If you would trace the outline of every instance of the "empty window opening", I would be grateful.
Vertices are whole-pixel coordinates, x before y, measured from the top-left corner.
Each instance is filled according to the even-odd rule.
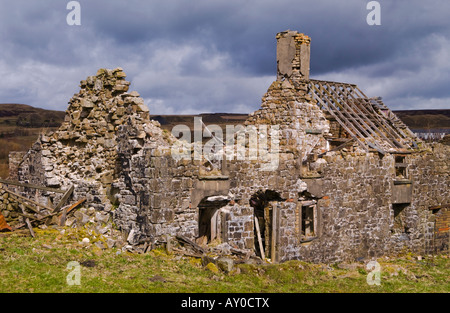
[[[391,230],[392,233],[409,233],[409,228],[407,227],[406,220],[406,211],[405,209],[410,205],[408,204],[392,204],[393,218],[393,226]]]
[[[304,201],[301,206],[300,217],[300,224],[299,222],[300,230],[300,242],[309,242],[317,237],[317,206],[315,201]]]
[[[404,156],[395,156],[395,170],[396,178],[399,179],[406,179],[408,178],[407,171],[407,164]]]
[[[302,209],[302,223],[301,232],[303,237],[305,238],[314,237],[315,233],[314,224],[314,206],[303,206]]]

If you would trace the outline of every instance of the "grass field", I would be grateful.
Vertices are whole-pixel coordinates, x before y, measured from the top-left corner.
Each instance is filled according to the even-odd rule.
[[[1,235],[0,240],[0,293],[145,293],[206,293],[316,293],[320,292],[347,293],[450,293],[450,269],[448,256],[426,256],[420,262],[416,256],[408,254],[394,259],[381,258],[377,260],[381,266],[380,285],[368,285],[367,278],[369,271],[364,263],[324,265],[320,264],[313,264],[297,261],[289,261],[279,265],[270,264],[264,265],[243,264],[236,266],[233,271],[227,274],[212,266],[204,267],[199,259],[172,254],[168,254],[163,250],[157,249],[144,254],[134,254],[115,249],[102,250],[92,243],[102,238],[94,234],[90,234],[91,243],[85,246],[80,242],[87,234],[81,230],[69,229],[36,230],[36,238],[19,236],[15,234]],[[68,263],[74,261],[79,263],[79,285],[70,285],[66,282],[68,276],[73,278],[74,268],[68,268]]]

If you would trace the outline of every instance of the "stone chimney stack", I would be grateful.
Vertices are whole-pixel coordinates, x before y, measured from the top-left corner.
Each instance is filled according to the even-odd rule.
[[[310,37],[296,31],[287,30],[283,32],[278,33],[276,37],[277,41],[277,81],[282,81],[286,79],[289,79],[294,82],[305,82],[309,80],[310,62]]]

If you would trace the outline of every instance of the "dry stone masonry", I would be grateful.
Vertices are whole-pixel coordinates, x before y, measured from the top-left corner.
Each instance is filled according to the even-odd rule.
[[[356,85],[334,84],[310,80],[309,73],[311,38],[294,30],[277,34],[277,77],[263,97],[261,108],[249,115],[245,126],[278,126],[279,138],[268,132],[269,149],[276,145],[277,166],[269,171],[260,159],[223,158],[213,171],[207,159],[174,158],[171,150],[177,139],[171,134],[161,129],[158,122],[150,120],[148,107],[136,91],[129,92],[129,85],[121,68],[112,70],[100,69],[97,74],[81,81],[80,90],[69,102],[64,123],[57,131],[42,135],[25,155],[17,155],[12,159],[11,178],[21,182],[66,190],[74,185],[72,201],[87,198],[82,207],[66,219],[65,227],[90,227],[107,238],[109,247],[156,245],[177,236],[204,243],[225,244],[235,249],[242,249],[275,262],[281,262],[292,259],[329,263],[347,260],[367,259],[409,251],[424,253],[448,250],[449,226],[449,147],[438,144],[428,145],[410,135],[386,107],[367,98],[357,98],[350,92]],[[0,196],[0,210],[13,227],[23,221],[8,193],[1,191]],[[63,194],[42,190],[38,192],[25,188],[13,189],[50,207],[59,202]],[[332,111],[333,93],[340,93],[340,112]],[[195,154],[195,144],[186,144],[189,154]],[[249,138],[245,143],[247,149],[251,143]],[[237,151],[237,141],[231,148]]]

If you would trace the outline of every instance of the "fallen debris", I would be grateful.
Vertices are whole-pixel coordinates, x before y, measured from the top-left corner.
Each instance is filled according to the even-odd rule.
[[[215,246],[213,245],[200,246],[193,241],[181,235],[177,235],[175,238],[179,244],[178,246],[172,246],[171,251],[175,254],[189,257],[193,257],[201,259],[202,266],[206,268],[208,267],[213,267],[218,269],[225,273],[230,273],[235,269],[235,265],[244,263],[255,264],[262,264],[266,262],[259,257],[258,258],[253,250],[243,250],[233,247],[227,243],[222,243]],[[167,240],[170,241],[169,237]]]
[[[29,230],[32,237],[35,237],[35,234],[33,230],[32,226],[28,217],[26,217],[25,220],[25,222]],[[25,210],[23,205],[19,205],[19,206],[21,209],[23,214],[26,215]]]
[[[186,237],[181,235],[177,235],[176,237],[183,245],[187,245],[192,249],[193,249],[195,253],[199,253],[203,254],[207,252],[208,251],[191,240]]]
[[[9,194],[17,198],[17,201],[21,203],[24,201],[26,201],[30,203],[36,205],[34,206],[40,207],[53,211],[53,208],[46,205],[44,205],[32,200],[18,194],[2,186],[5,191]],[[35,210],[35,212],[39,212],[39,210]],[[23,201],[21,201],[22,199]]]
[[[29,184],[6,180],[0,180],[0,190],[2,191],[3,199],[8,199],[7,205],[11,209],[6,212],[9,216],[11,212],[20,218],[11,226],[6,222],[6,218],[0,212],[0,232],[13,232],[25,226],[27,227],[32,237],[35,237],[34,227],[40,226],[45,227],[52,224],[59,226],[64,226],[67,216],[87,200],[86,197],[64,207],[63,206],[69,199],[74,190],[73,184],[65,190],[51,188]],[[6,188],[3,184],[7,184],[27,188],[32,188],[38,190],[43,190],[47,192],[63,193],[62,198],[54,208],[50,205],[41,203],[23,196],[17,191]]]
[[[59,225],[62,226],[64,226],[66,219],[69,213],[70,213],[76,208],[86,201],[88,199],[84,198],[67,207],[64,207],[62,210],[62,214],[61,214],[59,219],[60,219]]]

